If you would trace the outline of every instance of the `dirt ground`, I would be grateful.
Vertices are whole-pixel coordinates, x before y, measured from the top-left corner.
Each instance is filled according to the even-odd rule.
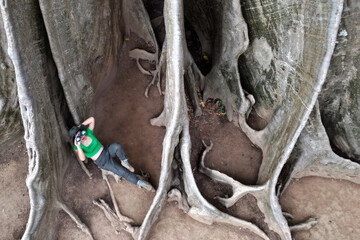
[[[150,182],[157,188],[160,175],[160,166],[162,146],[162,140],[166,129],[150,126],[150,119],[156,117],[161,113],[163,104],[163,97],[157,92],[155,88],[151,89],[148,100],[144,95],[145,89],[150,79],[140,73],[136,67],[136,63],[128,57],[129,43],[124,48],[120,63],[119,75],[103,79],[100,83],[94,102],[95,127],[94,132],[98,139],[104,144],[110,144],[118,141],[123,147],[129,159],[137,174],[141,175],[141,171],[150,174]],[[92,204],[93,199],[103,198],[108,203],[112,205],[109,191],[104,180],[102,180],[101,173],[95,164],[90,160],[87,165],[94,178],[90,181],[75,161],[65,177],[65,199],[88,225],[93,232],[96,239],[132,239],[130,235],[124,232],[117,236],[101,210]],[[124,180],[118,184],[111,178],[111,184],[121,212],[134,220],[137,225],[141,224],[151,203],[155,193],[150,193]],[[60,225],[58,239],[81,239],[86,236],[82,233],[77,233],[76,227],[64,213],[60,220],[66,221],[67,225]],[[74,234],[82,234],[82,238]],[[104,89],[104,85],[109,86]]]
[[[29,215],[30,207],[28,192],[25,182],[28,170],[28,157],[25,148],[24,141],[20,141],[5,152],[0,158],[0,235],[0,239],[3,240],[20,239],[25,230],[25,226]]]
[[[347,181],[321,178],[317,177],[307,177],[296,181],[292,181],[290,185],[283,194],[280,202],[284,211],[291,213],[294,217],[293,222],[298,223],[303,221],[310,217],[314,217],[318,219],[318,224],[309,230],[297,232],[293,235],[296,240],[309,239],[313,240],[318,239],[336,240],[340,239],[345,240],[355,240],[360,239],[360,230],[359,226],[360,222],[359,218],[360,214],[360,185],[355,184]]]
[[[97,90],[93,111],[96,121],[95,134],[103,144],[109,144],[116,141],[122,144],[131,163],[139,174],[141,170],[150,174],[150,180],[157,188],[159,180],[162,145],[165,129],[151,126],[150,119],[159,115],[163,105],[163,98],[155,88],[150,89],[150,98],[145,98],[144,91],[150,79],[139,72],[135,62],[128,58],[127,52],[131,43],[124,48],[119,74],[112,78],[103,80],[108,84],[102,84],[103,88]],[[200,190],[207,200],[222,210],[234,216],[238,216],[255,223],[267,232],[267,227],[256,205],[256,199],[250,195],[243,197],[233,207],[226,209],[214,200],[215,195],[231,196],[231,188],[215,183],[197,171],[197,164],[203,149],[201,140],[214,142],[213,150],[206,157],[205,164],[230,176],[246,184],[255,184],[261,160],[261,152],[251,143],[243,132],[219,113],[219,108],[214,101],[208,101],[201,117],[194,117],[190,111],[192,146],[192,163],[196,181]],[[346,181],[317,178],[305,178],[291,183],[281,199],[282,208],[294,216],[293,223],[301,222],[311,216],[319,219],[319,224],[310,230],[294,233],[295,240],[308,239],[359,239],[360,191],[360,186]],[[24,231],[29,211],[29,200],[25,182],[27,171],[27,157],[23,140],[0,158],[0,240],[20,239]],[[103,198],[106,202],[111,203],[109,191],[99,169],[90,160],[87,166],[92,175],[92,179],[88,178],[74,158],[71,158],[69,167],[64,180],[64,199],[90,228],[96,239],[114,240],[119,239],[132,239],[130,235],[124,232],[117,235],[100,209],[92,204],[93,199]],[[230,226],[217,224],[210,226],[197,222],[178,209],[175,203],[166,203],[150,233],[150,239],[260,239],[248,231]],[[155,195],[124,180],[119,184],[110,178],[120,210],[125,215],[134,219],[137,224],[141,224]],[[57,234],[53,239],[69,240],[87,239],[86,235],[82,233],[65,213],[61,212],[57,219]],[[277,236],[272,234],[274,240]]]

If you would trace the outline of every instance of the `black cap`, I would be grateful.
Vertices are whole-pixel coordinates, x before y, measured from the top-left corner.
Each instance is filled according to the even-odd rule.
[[[78,132],[84,130],[88,129],[87,128],[85,125],[82,125],[78,126],[73,126],[69,131],[69,135],[72,140],[73,142],[74,140],[74,138],[77,133]]]

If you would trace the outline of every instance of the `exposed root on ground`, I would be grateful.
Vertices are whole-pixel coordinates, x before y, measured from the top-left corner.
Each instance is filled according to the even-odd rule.
[[[152,80],[148,85],[145,91],[145,96],[148,97],[148,93],[151,86],[157,82],[157,86],[160,96],[162,93],[160,84],[161,76],[161,72],[162,66],[165,61],[166,43],[163,44],[163,51],[162,51],[159,60],[159,46],[157,41],[147,12],[141,0],[125,0],[126,17],[125,18],[127,22],[126,27],[127,27],[126,32],[129,37],[131,32],[135,33],[143,39],[144,39],[147,44],[151,43],[152,47],[156,50],[152,53],[142,49],[135,49],[130,51],[129,56],[136,60],[137,65],[139,69],[143,74],[152,76]],[[155,65],[155,70],[146,69],[140,64],[140,60],[145,60]]]
[[[210,145],[205,145],[207,144],[203,141],[202,141],[204,146],[206,147],[202,155],[199,166],[199,170],[200,172],[205,174],[209,177],[215,181],[216,181],[230,185],[232,187],[233,195],[229,198],[216,197],[219,201],[221,203],[228,208],[232,206],[241,198],[246,195],[246,194],[264,190],[266,187],[266,185],[258,186],[249,186],[242,184],[241,183],[226,175],[216,170],[213,170],[205,166],[204,161],[206,154],[212,149],[213,145],[213,144],[210,140]]]
[[[113,172],[98,168],[101,170],[102,174],[102,178],[107,182],[108,182],[108,180],[107,176],[109,175],[113,176],[113,177],[117,183],[120,183],[122,179],[121,177],[114,173]]]
[[[189,131],[189,122],[187,121],[184,125],[183,135],[181,141],[181,152],[184,168],[184,180],[187,197],[187,201],[188,201],[191,207],[188,213],[190,216],[196,220],[206,224],[220,223],[229,224],[238,227],[242,229],[247,229],[261,237],[265,239],[269,239],[265,233],[253,223],[234,217],[222,212],[217,209],[206,200],[201,194],[196,184],[193,174],[190,161],[191,143]]]
[[[82,169],[86,174],[89,178],[90,179],[92,179],[92,175],[89,171],[85,165],[83,161],[81,161],[78,157],[76,153],[75,156],[76,154],[76,158]]]
[[[166,40],[163,44],[163,47],[160,56],[159,62],[156,66],[156,69],[154,70],[150,70],[150,72],[152,76],[152,80],[148,85],[146,88],[145,92],[145,96],[148,97],[148,93],[151,86],[152,86],[156,83],[158,91],[159,91],[160,95],[162,95],[161,84],[161,77],[162,69],[165,64],[166,60]]]
[[[184,46],[184,58],[185,56],[184,65],[184,71],[185,87],[192,104],[194,110],[194,114],[195,116],[199,116],[202,114],[202,110],[200,106],[200,103],[198,98],[198,94],[196,88],[203,84],[204,78],[204,77],[199,69],[196,64],[190,52],[186,46]]]
[[[156,195],[139,231],[139,239],[145,239],[148,233],[150,228],[154,223],[171,188],[174,175],[172,169],[175,153],[175,149],[178,145],[180,152],[180,157],[182,164],[183,178],[186,196],[182,194],[182,198],[186,198],[186,203],[188,203],[190,208],[188,212],[189,216],[199,221],[209,224],[214,222],[225,223],[248,229],[263,238],[268,239],[265,233],[252,223],[235,218],[218,210],[204,199],[197,188],[192,171],[190,160],[191,142],[189,132],[189,125],[185,95],[185,90],[183,78],[184,60],[184,41],[183,5],[181,0],[172,1],[165,0],[164,15],[166,29],[167,49],[166,92],[163,111],[159,117],[150,121],[153,125],[166,126],[166,132],[163,143],[163,150],[159,186]],[[169,194],[177,199],[180,198],[178,190],[174,190]]]
[[[97,206],[102,209],[106,217],[114,228],[116,233],[118,234],[123,230],[129,233],[133,236],[134,239],[138,239],[137,238],[138,227],[132,225],[133,221],[128,222],[123,220],[119,219],[118,215],[112,210],[104,200],[100,199],[98,200],[93,200],[93,204]],[[124,216],[122,217],[126,218],[128,217]]]
[[[140,169],[141,175],[136,175],[140,178],[141,178],[146,181],[149,181],[150,177],[150,174],[142,171],[142,169]]]
[[[203,153],[201,159],[199,168],[200,172],[205,174],[215,181],[217,181],[228,184],[232,187],[233,191],[233,195],[229,198],[225,198],[217,197],[220,203],[221,203],[228,208],[232,206],[241,198],[247,194],[252,194],[257,200],[257,204],[259,208],[264,215],[265,219],[264,220],[268,225],[269,229],[274,231],[282,237],[286,236],[290,236],[290,231],[285,231],[289,229],[288,228],[285,220],[278,217],[282,217],[281,209],[277,200],[276,196],[273,198],[270,186],[270,182],[266,182],[265,184],[257,186],[248,186],[243,184],[224,174],[212,169],[205,167],[204,162],[205,157],[207,153],[211,150],[213,145],[212,142],[207,146],[203,140],[203,143],[206,148]]]
[[[315,218],[310,218],[308,219],[303,223],[298,224],[291,226],[290,227],[291,232],[300,231],[308,230],[310,229],[318,223],[317,219]]]
[[[134,49],[129,52],[129,56],[134,59],[136,60],[137,66],[141,73],[145,74],[146,75],[152,75],[151,71],[150,70],[146,70],[140,63],[140,60],[144,60],[144,59],[151,62],[156,62],[157,64],[157,57],[154,53],[150,53],[144,50],[140,49]]]
[[[169,202],[173,202],[174,201],[178,203],[178,207],[186,213],[188,213],[190,209],[190,207],[187,201],[182,196],[182,194],[178,189],[174,188],[168,192],[168,197],[167,201]]]
[[[61,209],[65,211],[71,218],[76,224],[79,229],[83,231],[83,232],[89,236],[89,238],[93,240],[94,238],[90,230],[80,219],[75,212],[64,203],[62,202],[58,202],[59,205]]]
[[[161,76],[162,66],[165,60],[164,57],[164,51],[166,51],[166,43],[164,43],[163,50],[160,55],[160,59],[158,59],[158,52],[154,53],[150,53],[144,50],[140,49],[135,49],[130,51],[129,56],[134,59],[135,59],[138,67],[141,72],[142,73],[146,75],[152,76],[152,80],[151,81],[146,88],[145,92],[145,96],[148,97],[148,95],[150,87],[157,83],[157,88],[159,92],[160,95],[162,95],[161,86]],[[155,64],[156,68],[155,70],[150,70],[146,69],[140,64],[140,60],[145,60],[151,63]]]
[[[115,197],[111,186],[107,177],[107,175],[113,175],[117,183],[118,182],[119,182],[120,177],[110,172],[102,170],[102,174],[103,178],[106,182],[109,189],[113,205],[115,209],[115,212],[111,209],[105,201],[101,199],[97,200],[93,200],[93,204],[101,208],[103,211],[106,217],[111,223],[111,225],[115,228],[115,232],[118,233],[122,230],[126,231],[132,235],[134,239],[137,239],[138,227],[134,225],[134,220],[121,214]]]

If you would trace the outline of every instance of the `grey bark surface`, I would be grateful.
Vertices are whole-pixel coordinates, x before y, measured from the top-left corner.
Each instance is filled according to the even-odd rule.
[[[77,1],[59,0],[57,1],[39,1],[41,9],[41,13],[45,24],[47,37],[50,43],[51,51],[65,95],[68,108],[75,123],[79,125],[91,110],[91,105],[94,93],[94,84],[99,82],[100,78],[111,79],[116,71],[116,66],[119,60],[119,55],[123,40],[123,18],[121,2],[108,0],[106,1]],[[83,163],[78,159],[79,163],[90,179],[91,175]]]
[[[19,108],[15,77],[15,73],[14,69],[13,64],[7,52],[7,43],[5,31],[3,21],[1,16],[0,19],[0,42],[1,46],[0,51],[0,146],[2,146],[0,149],[0,154],[7,150],[13,143],[20,139],[23,134],[23,129],[21,121],[20,108]]]
[[[311,219],[306,223],[289,227],[277,197],[292,179],[311,175],[343,179],[359,183],[360,165],[338,156],[331,149],[327,134],[331,142],[350,158],[359,159],[359,55],[359,1],[347,0],[339,33],[338,29],[343,5],[343,0],[320,1],[270,1],[266,0],[242,1],[199,0],[195,2],[186,0],[164,0],[164,15],[166,38],[161,51],[148,15],[141,0],[107,1],[77,1],[59,0],[50,2],[33,0],[25,3],[18,1],[1,1],[1,14],[4,26],[1,30],[0,128],[14,126],[13,132],[0,133],[0,142],[10,142],[7,136],[15,137],[21,129],[16,108],[15,74],[22,119],[30,162],[27,183],[30,195],[31,213],[23,239],[50,239],[54,231],[53,224],[57,212],[62,209],[92,238],[91,232],[62,200],[60,191],[69,153],[65,122],[71,118],[79,124],[89,110],[93,94],[93,84],[102,76],[116,75],[115,66],[124,35],[135,34],[143,39],[150,49],[133,49],[129,54],[135,60],[141,72],[153,77],[145,91],[146,97],[151,86],[157,83],[159,93],[162,68],[166,69],[166,83],[164,108],[159,117],[151,120],[152,125],[166,127],[162,154],[160,180],[156,195],[141,226],[132,226],[133,221],[120,213],[110,185],[107,180],[115,211],[103,200],[92,202],[102,209],[116,230],[128,230],[136,239],[146,239],[166,199],[175,200],[188,215],[201,222],[211,224],[216,222],[229,224],[251,231],[264,239],[291,239],[291,230],[300,230],[313,226],[317,220]],[[191,144],[186,95],[192,103],[195,115],[202,115],[198,93],[199,85],[205,100],[209,98],[221,98],[226,106],[229,119],[242,128],[252,142],[262,150],[263,158],[256,185],[248,186],[220,172],[205,166],[204,159],[214,144],[203,142],[205,149],[201,158],[199,170],[214,180],[231,186],[234,194],[228,198],[217,197],[218,202],[229,208],[247,194],[253,195],[269,229],[266,233],[254,224],[229,215],[217,209],[202,196],[196,184],[190,162]],[[200,71],[188,49],[185,38],[184,17],[192,24],[202,45],[202,52],[209,55],[212,61],[210,73],[204,74]],[[246,119],[254,103],[255,111],[268,122],[264,129],[257,131],[249,126]],[[316,102],[326,77],[335,45],[336,35],[338,40],[326,84],[320,98],[320,110]],[[139,60],[145,60],[157,65],[155,70],[145,69]],[[174,166],[181,167],[182,175],[176,171]],[[279,175],[288,160],[288,168]],[[283,188],[276,189],[279,182],[283,184]],[[320,118],[320,111],[323,116],[324,128]]]
[[[276,110],[269,115],[273,115],[265,129],[255,132],[247,126],[246,121],[240,120],[240,124],[245,132],[249,131],[249,137],[255,141],[263,151],[263,159],[259,175],[258,182],[261,184],[274,176],[275,170],[285,162],[309,116],[324,82],[334,45],[342,7],[342,1],[334,1],[326,3],[316,2],[311,2],[301,8],[305,17],[303,21],[313,21],[314,16],[319,16],[318,13],[322,12],[322,17],[315,22],[303,22],[304,29],[301,31],[304,38],[304,50],[298,66],[292,69],[297,73],[288,78],[283,78],[276,80],[286,87],[284,93],[274,90],[271,91],[279,95],[285,95],[280,105],[276,103]],[[249,16],[248,22],[255,21],[257,13],[260,13],[259,18],[262,22],[270,21],[273,15],[269,14],[264,16],[261,5],[246,5],[244,10],[245,16]],[[249,71],[260,71],[264,67],[254,64],[252,68],[249,67]],[[263,32],[260,31],[256,34],[272,34],[273,29],[266,30],[258,26]],[[244,53],[244,58],[257,55],[251,51],[251,45],[248,52]],[[255,95],[256,105],[261,105],[261,96]],[[272,102],[271,98],[266,95],[266,103]],[[287,45],[288,41],[283,41],[277,46]],[[272,6],[275,13],[278,6],[275,4]],[[283,7],[284,11],[289,11],[289,8]],[[244,80],[251,82],[251,77]],[[251,36],[252,40],[257,36]],[[277,48],[272,51],[279,51]],[[284,149],[278,152],[277,149]],[[271,18],[266,21],[266,17]],[[257,44],[254,39],[253,44]],[[291,109],[296,109],[296,111],[291,111]]]
[[[244,1],[242,6],[245,19],[249,27],[249,38],[251,43],[248,50],[241,56],[239,61],[240,73],[243,79],[242,83],[249,92],[254,95],[256,102],[254,106],[258,114],[268,122],[269,122],[281,105],[285,105],[283,101],[288,101],[295,98],[302,100],[305,106],[307,104],[306,99],[302,99],[301,92],[301,83],[307,79],[316,77],[316,72],[321,66],[325,51],[328,47],[326,43],[328,36],[326,35],[329,24],[333,20],[330,16],[334,10],[341,11],[341,9],[336,9],[336,5],[342,5],[342,2],[329,1],[325,3],[320,1],[274,1],[258,0],[256,1]],[[309,85],[312,84],[310,80]]]
[[[271,230],[279,234],[281,239],[291,239],[290,231],[286,220],[283,216],[275,191],[280,172],[291,152],[298,137],[308,118],[323,84],[334,47],[338,25],[339,25],[342,8],[342,1],[322,2],[308,2],[299,8],[289,2],[277,2],[263,6],[261,1],[246,2],[244,6],[245,20],[255,28],[248,31],[254,34],[249,36],[255,46],[259,40],[270,52],[279,52],[283,48],[289,48],[288,42],[281,38],[281,34],[276,32],[272,27],[264,27],[269,22],[273,22],[272,18],[277,19],[275,14],[279,14],[282,10],[286,13],[293,8],[303,11],[300,15],[304,17],[303,28],[300,32],[304,40],[304,46],[299,63],[296,67],[291,67],[295,74],[286,77],[272,80],[285,87],[283,92],[274,89],[268,90],[272,93],[281,98],[281,101],[274,101],[270,95],[261,95],[259,91],[254,95],[259,107],[264,100],[267,104],[274,102],[272,107],[261,106],[264,111],[259,111],[269,123],[264,130],[255,131],[249,127],[244,119],[239,118],[239,124],[252,141],[262,149],[263,158],[258,177],[258,184],[264,186],[264,190],[255,193],[263,200],[258,202],[258,206],[265,216],[265,221]],[[239,63],[247,67],[248,72],[259,73],[255,76],[248,76],[244,79],[250,84],[261,79],[272,82],[271,78],[265,74],[264,67],[270,67],[273,57],[268,58],[268,62],[264,66],[263,57],[257,59],[258,51],[262,51],[260,47],[250,46],[248,52],[244,53],[244,59]],[[258,85],[264,89],[269,89],[264,82]],[[290,4],[290,7],[281,6],[279,13],[278,4]],[[321,18],[314,21],[315,17],[321,12]],[[281,24],[287,25],[292,22],[285,21]],[[291,62],[290,58],[288,63],[283,61],[287,67]],[[244,73],[243,67],[239,73]],[[294,30],[289,29],[285,34]],[[314,22],[305,22],[310,20]],[[271,26],[279,26],[275,24]]]
[[[25,132],[25,139],[29,160],[29,171],[26,182],[29,190],[31,210],[26,229],[22,239],[49,239],[53,236],[55,224],[48,223],[54,223],[57,212],[61,209],[68,213],[77,224],[81,228],[91,236],[89,230],[62,200],[61,193],[62,180],[67,166],[68,152],[66,139],[67,133],[62,115],[66,114],[62,106],[65,100],[56,73],[56,69],[50,54],[49,47],[44,36],[46,36],[38,2],[30,1],[23,3],[12,1],[2,1],[1,6],[1,12],[4,20],[9,55],[14,65],[22,120]],[[53,139],[49,143],[48,139]]]
[[[183,2],[180,0],[174,1],[166,0],[164,7],[164,15],[166,31],[167,55],[166,86],[166,93],[164,103],[164,109],[159,117],[151,121],[152,124],[158,126],[165,126],[167,130],[164,138],[160,182],[155,198],[139,230],[139,239],[145,239],[150,229],[161,209],[163,203],[167,196],[167,192],[171,190],[171,184],[173,179],[172,170],[172,164],[174,160],[175,147],[179,145],[179,149],[181,157],[184,172],[183,179],[187,196],[187,201],[190,207],[188,214],[196,220],[209,224],[216,222],[228,223],[243,228],[247,228],[265,239],[269,238],[256,226],[249,222],[238,219],[221,212],[205,200],[199,191],[195,182],[190,162],[191,143],[189,131],[189,123],[187,115],[187,108],[185,96],[184,77],[184,58],[185,50],[184,37]]]
[[[206,56],[212,56],[214,51],[213,48],[213,44],[215,33],[215,21],[216,17],[218,18],[220,17],[215,15],[218,10],[219,12],[218,7],[221,7],[221,2],[217,0],[213,1],[205,0],[191,1],[193,0],[184,0],[184,15],[187,20],[191,23],[198,36],[201,43],[202,51]]]
[[[283,192],[290,182],[291,178],[301,178],[307,176],[318,176],[328,178],[341,179],[360,184],[360,164],[341,157],[335,154],[331,148],[329,140],[321,121],[319,106],[317,103],[305,127],[302,132],[288,161],[291,169],[286,172],[287,180],[284,184],[284,186],[281,191]]]
[[[213,61],[211,70],[204,80],[204,91],[203,95],[205,100],[210,97],[223,99],[224,104],[228,110],[228,116],[231,122],[233,114],[233,111],[238,112],[243,116],[246,115],[251,107],[252,103],[246,98],[240,83],[240,78],[238,70],[238,58],[247,48],[249,44],[247,25],[242,15],[241,9],[239,1],[234,0],[232,1],[223,1],[219,8],[216,19],[216,34],[213,47],[215,53],[213,57]]]
[[[341,23],[337,37],[337,42],[329,70],[328,76],[319,99],[320,103],[320,108],[324,126],[332,144],[338,148],[346,157],[354,160],[360,163],[360,69],[360,31],[359,27],[360,21],[359,13],[360,9],[360,1],[356,0],[344,1],[344,9]]]
[[[41,11],[44,21],[52,53],[66,98],[70,111],[76,124],[80,124],[87,116],[94,93],[93,84],[100,78],[105,78],[111,72],[114,65],[118,59],[119,50],[122,44],[123,34],[121,23],[122,23],[121,3],[117,1],[105,0],[107,1],[71,1],[67,0],[47,1],[40,0]]]
[[[247,99],[241,85],[238,67],[238,58],[247,48],[249,43],[247,25],[242,15],[240,2],[235,0],[227,1],[204,1],[195,2],[185,1],[189,7],[186,9],[185,14],[194,27],[204,48],[203,51],[211,55],[212,61],[211,71],[201,80],[201,89],[204,89],[203,96],[205,101],[209,98],[221,98],[225,107],[226,107],[229,120],[233,121],[233,112],[237,113],[240,112],[242,116],[247,115],[253,103],[252,98]]]

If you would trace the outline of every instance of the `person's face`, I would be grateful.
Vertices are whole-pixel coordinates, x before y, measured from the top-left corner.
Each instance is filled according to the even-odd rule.
[[[76,138],[76,142],[81,142],[85,140],[86,138],[86,132],[87,134],[86,130],[81,130],[83,131],[79,131],[76,135],[75,140]]]

